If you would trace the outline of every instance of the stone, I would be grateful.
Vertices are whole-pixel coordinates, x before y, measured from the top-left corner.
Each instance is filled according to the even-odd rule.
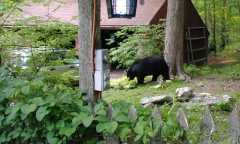
[[[202,82],[198,82],[196,85],[199,87],[204,87],[206,85]]]
[[[173,98],[170,96],[165,95],[161,95],[161,96],[145,97],[140,100],[140,103],[145,107],[153,104],[162,105],[165,103],[172,104],[173,102]]]
[[[183,101],[188,101],[192,98],[194,97],[193,89],[190,87],[184,87],[180,88],[177,88],[176,91],[177,99],[180,101],[185,102]]]
[[[218,96],[214,96],[209,93],[194,93],[195,96],[189,101],[192,103],[196,103],[200,105],[212,105],[220,103],[229,103],[231,101],[232,97],[228,95]]]

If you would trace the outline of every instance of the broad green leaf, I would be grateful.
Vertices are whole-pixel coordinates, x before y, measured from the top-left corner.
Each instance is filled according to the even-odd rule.
[[[36,97],[31,100],[32,103],[38,105],[36,106],[41,106],[45,104],[46,102],[40,97]]]
[[[108,118],[107,117],[103,115],[98,115],[100,116],[95,117],[95,121],[96,120],[100,122],[107,122],[108,120]]]
[[[86,127],[89,127],[93,121],[94,119],[95,118],[91,115],[89,115],[87,116],[82,118],[83,125]]]
[[[84,123],[82,124],[86,127],[89,127],[93,121],[94,119],[93,115],[89,113],[89,114],[85,112],[81,112],[80,114],[75,117],[72,121],[73,125],[79,125],[80,123]]]
[[[75,116],[72,120],[72,125],[78,127],[82,122],[82,117],[79,115]]]
[[[67,126],[62,128],[61,128],[59,132],[61,135],[66,135],[64,136],[70,137],[76,130],[76,128],[74,127]]]
[[[57,144],[58,142],[58,138],[54,136],[55,135],[51,132],[48,132],[47,135],[47,140],[49,144]]]
[[[119,122],[129,122],[128,115],[121,114],[117,114],[119,115],[116,115],[114,119]]]
[[[29,95],[31,91],[31,89],[29,85],[25,86],[24,86],[21,88],[21,92],[25,95]]]
[[[19,126],[18,128],[12,130],[12,131],[7,135],[14,139],[18,137],[18,135],[19,137],[22,132],[22,130]]]
[[[14,106],[11,110],[9,115],[7,116],[6,121],[8,123],[10,123],[12,119],[16,118],[17,114],[17,113],[20,109],[18,106]]]
[[[24,115],[21,117],[24,119],[29,115],[27,114],[31,114],[30,113],[35,111],[37,107],[35,104],[29,104],[31,105],[26,104],[22,106],[21,110]]]
[[[131,134],[131,129],[127,127],[125,127],[121,129],[119,135],[122,141],[123,139],[123,141],[127,140],[127,137],[128,139],[130,132]]]
[[[65,121],[63,120],[59,120],[56,124],[56,128],[60,129],[64,127],[65,127]]]
[[[104,123],[100,123],[96,126],[96,130],[98,133],[103,132],[110,134],[113,134],[116,130],[118,126],[118,123],[116,122],[108,122]]]
[[[42,107],[38,108],[38,109],[36,113],[36,118],[38,121],[42,121],[42,119],[51,111],[47,110],[47,107]]]
[[[137,133],[137,134],[142,136],[143,134],[144,136],[144,127],[146,126],[146,122],[144,121],[142,120],[144,119],[140,119],[137,123],[134,129],[135,133]]]

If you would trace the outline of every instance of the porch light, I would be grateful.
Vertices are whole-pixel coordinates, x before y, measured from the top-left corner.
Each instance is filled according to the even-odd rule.
[[[109,18],[128,18],[135,17],[136,14],[137,0],[107,0],[108,14]]]

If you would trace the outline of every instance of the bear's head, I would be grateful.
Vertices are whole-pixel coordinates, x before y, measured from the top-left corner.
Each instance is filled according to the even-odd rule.
[[[127,73],[127,77],[130,79],[128,80],[133,80],[135,78],[135,74],[132,70],[131,68],[126,71]]]

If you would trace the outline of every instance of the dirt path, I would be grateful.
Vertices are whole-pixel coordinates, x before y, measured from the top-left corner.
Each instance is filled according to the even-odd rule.
[[[240,93],[240,79],[227,79],[212,77],[205,77],[201,76],[199,77],[193,78],[189,84],[188,82],[188,85],[194,88],[196,92],[205,92],[209,93],[222,94],[226,93],[227,94],[231,93],[238,92]],[[221,57],[217,56],[219,57],[209,57],[209,65],[220,66],[222,66],[230,64],[236,63],[239,61],[231,57]],[[111,79],[116,79],[120,78],[125,75],[124,70],[112,70],[110,75]]]
[[[191,85],[195,88],[196,92],[205,92],[218,94],[219,93],[223,94],[224,93],[228,94],[226,93],[240,92],[240,80],[224,79],[210,78],[198,77],[200,78],[195,78],[190,82],[190,86]]]
[[[125,74],[124,70],[112,70],[110,74],[110,79],[117,79],[123,77],[125,75],[124,72]]]
[[[196,92],[203,92],[219,94],[221,93],[222,94],[227,93],[225,94],[236,92],[240,92],[240,80],[226,79],[215,78],[203,77],[196,77],[198,78],[193,78],[191,82],[188,85],[194,88]],[[124,70],[113,70],[115,71],[111,71],[111,79],[116,79],[120,78],[125,75]]]

